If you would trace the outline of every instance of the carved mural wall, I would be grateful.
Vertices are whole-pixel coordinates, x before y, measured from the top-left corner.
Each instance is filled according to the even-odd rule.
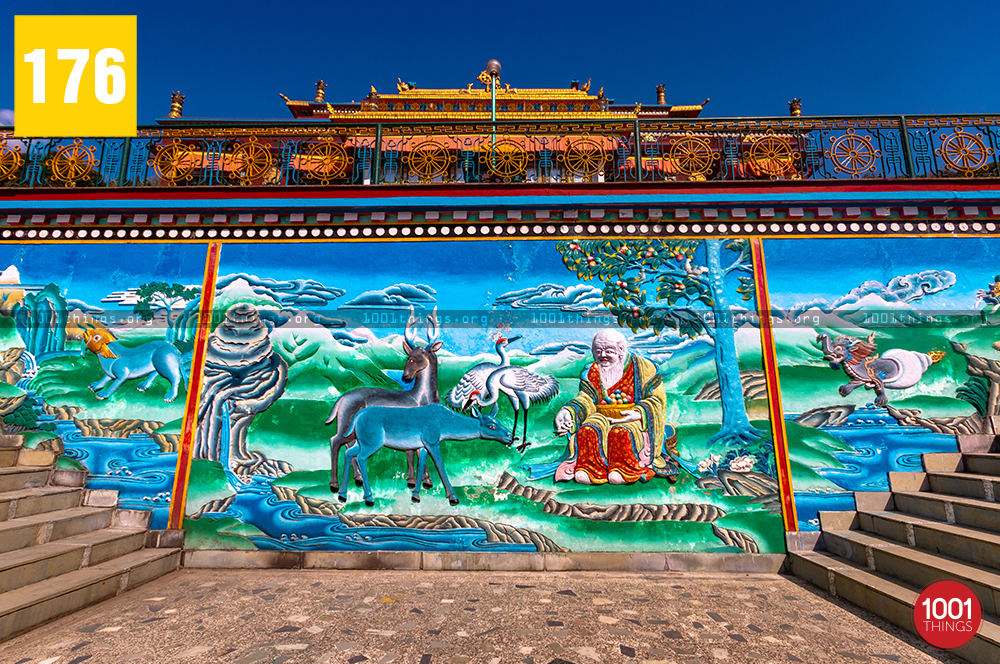
[[[189,547],[323,550],[629,551],[782,552],[784,535],[749,244],[746,240],[585,240],[552,241],[292,242],[222,245],[186,495],[184,526]],[[876,485],[887,471],[919,463],[918,451],[956,449],[956,436],[982,430],[992,364],[970,377],[960,345],[973,357],[992,358],[985,327],[873,327],[856,318],[875,292],[898,311],[948,299],[956,309],[992,283],[973,256],[985,246],[970,242],[958,254],[922,241],[770,241],[766,245],[773,307],[796,309],[813,324],[775,328],[799,525],[808,529],[817,509],[839,508],[848,490]],[[0,246],[0,312],[3,428],[27,434],[31,445],[65,449],[60,465],[88,470],[90,487],[118,489],[124,505],[154,509],[154,527],[165,527],[177,463],[205,269],[204,243]],[[889,403],[876,406],[863,386],[842,397],[837,388],[849,378],[823,358],[824,343],[831,358],[842,347],[884,363],[895,357],[918,376],[910,388],[883,378]],[[852,433],[871,430],[900,436],[885,444],[892,462],[864,446],[876,438]],[[820,278],[802,246],[832,265]],[[994,309],[999,296],[987,293],[984,308]],[[868,253],[907,259],[877,262]],[[851,460],[880,458],[877,468]]]
[[[765,242],[771,304],[776,310],[775,337],[797,515],[801,530],[817,530],[819,510],[854,509],[854,491],[889,491],[889,472],[922,470],[921,453],[989,450],[993,442],[1000,372],[997,329],[1000,283],[992,253],[999,248],[995,239],[906,239],[770,240]]]

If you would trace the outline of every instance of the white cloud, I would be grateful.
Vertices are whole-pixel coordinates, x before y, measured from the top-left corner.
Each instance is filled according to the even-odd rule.
[[[14,126],[14,111],[11,109],[0,109],[0,126]]]

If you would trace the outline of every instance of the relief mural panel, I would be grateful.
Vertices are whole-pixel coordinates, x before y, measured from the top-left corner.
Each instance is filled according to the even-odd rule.
[[[569,241],[226,244],[222,246],[186,501],[187,546],[198,548],[322,550],[626,551],[781,552],[784,546],[776,466],[769,424],[748,242],[725,240],[586,240]],[[2,426],[7,433],[26,433],[30,446],[65,450],[59,466],[88,472],[88,487],[120,490],[123,506],[154,510],[153,528],[166,527],[191,369],[206,252],[203,244],[0,247],[0,329]]]
[[[186,524],[189,545],[214,548],[361,550],[402,549],[506,551],[781,551],[783,540],[772,447],[762,391],[759,330],[751,326],[718,325],[703,313],[719,297],[753,310],[748,253],[741,243],[585,241],[569,242],[450,242],[224,245],[214,309],[226,315],[210,340]],[[591,345],[603,361],[595,366]]]
[[[56,468],[87,471],[89,488],[118,490],[121,507],[152,510],[152,528],[165,528],[176,464],[206,252],[205,245],[43,245],[27,247],[0,246],[0,262],[5,268],[0,275],[0,416],[4,433],[25,433],[27,447],[61,451]]]
[[[801,530],[818,530],[818,510],[854,510],[853,491],[888,491],[890,471],[922,471],[921,453],[988,450],[994,439],[997,392],[1000,382],[997,326],[1000,321],[1000,276],[989,256],[1000,248],[994,239],[911,239],[765,240],[770,298],[775,311],[775,336],[797,514]]]

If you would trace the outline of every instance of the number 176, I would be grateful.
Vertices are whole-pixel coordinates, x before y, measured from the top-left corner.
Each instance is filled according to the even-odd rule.
[[[125,58],[120,49],[104,48],[97,53],[95,60],[95,95],[99,101],[105,104],[116,104],[122,100],[126,93],[126,78],[124,70],[119,65],[110,62],[122,63]],[[76,60],[66,84],[64,95],[64,103],[71,104],[77,103],[80,84],[85,67],[90,57],[90,49],[58,49],[57,56],[59,60]],[[45,103],[45,49],[40,48],[24,55],[24,61],[32,64],[33,77],[32,100],[35,104]]]

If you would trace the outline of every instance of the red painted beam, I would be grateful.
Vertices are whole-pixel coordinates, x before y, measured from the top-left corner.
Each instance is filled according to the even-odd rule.
[[[212,317],[221,243],[209,243],[199,309],[198,325],[186,400],[181,439],[171,497],[168,524],[168,529],[182,529],[185,514],[186,494],[189,478],[195,438],[198,424],[197,419],[205,360],[207,352],[208,338],[212,330]]]

